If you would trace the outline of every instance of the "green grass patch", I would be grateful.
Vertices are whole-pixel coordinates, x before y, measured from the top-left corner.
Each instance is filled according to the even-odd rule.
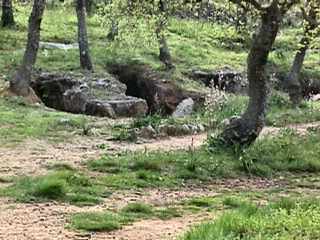
[[[40,202],[54,200],[62,201],[77,205],[93,205],[97,204],[101,201],[101,197],[107,194],[104,190],[104,188],[95,181],[78,172],[65,170],[63,171],[57,171],[44,176],[36,177],[25,177],[16,179],[12,185],[6,188],[1,190],[1,195],[9,196],[12,197],[18,201],[25,202]]]
[[[133,223],[135,221],[142,219],[157,218],[163,220],[167,220],[176,217],[181,217],[182,213],[178,209],[170,207],[163,207],[155,208],[150,205],[139,202],[134,203],[130,203],[121,209],[117,212],[90,212],[73,214],[70,219],[70,227],[75,229],[89,231],[105,231],[107,232],[119,229],[123,226]]]
[[[75,214],[71,217],[70,224],[71,227],[76,229],[88,231],[105,231],[107,232],[119,229],[124,225],[128,223],[130,221],[129,220],[117,214],[109,212],[98,213],[92,212],[88,212],[90,213],[81,213]]]
[[[137,202],[135,203],[129,203],[128,205],[121,209],[121,213],[124,215],[129,216],[136,218],[144,218],[149,217],[154,215],[154,211],[151,205],[150,205],[143,203]]]
[[[300,136],[292,130],[284,130],[283,133],[275,137],[267,137],[261,140],[259,140],[245,151],[240,158],[240,159],[243,164],[242,168],[252,174],[266,176],[277,174],[277,172],[283,172],[287,171],[297,173],[309,172],[310,173],[315,173],[320,171],[320,161],[319,157],[320,151],[320,137],[319,133],[310,133],[305,136]]]
[[[229,239],[264,240],[277,240],[306,239],[318,239],[320,236],[320,208],[319,201],[315,200],[309,201],[303,199],[291,204],[291,200],[281,200],[281,203],[272,203],[264,207],[257,208],[256,206],[252,205],[248,209],[249,203],[244,207],[240,207],[234,210],[226,212],[223,215],[213,222],[204,223],[195,227],[183,236],[181,239],[186,240],[205,240],[218,239],[225,240]]]
[[[320,162],[318,157],[320,153],[320,132],[315,130],[310,131],[307,135],[301,136],[290,130],[284,130],[278,136],[266,137],[258,140],[252,145],[246,149],[240,150],[235,152],[224,149],[216,149],[213,151],[205,146],[197,150],[191,151],[185,151],[181,150],[168,152],[153,151],[149,152],[129,152],[118,155],[105,155],[99,159],[88,162],[88,166],[90,170],[106,173],[100,180],[105,185],[112,188],[121,189],[156,187],[173,187],[185,184],[189,182],[197,184],[201,184],[219,178],[232,178],[247,175],[251,175],[269,177],[289,173],[301,173],[305,172],[312,173],[316,173],[320,172]]]
[[[72,132],[75,133],[81,134],[84,125],[87,120],[85,116],[76,115],[65,113],[45,110],[41,107],[34,107],[25,105],[21,98],[16,98],[4,99],[0,98],[0,142],[3,144],[21,142],[27,138],[48,139],[59,141],[67,138],[65,137],[72,135]]]

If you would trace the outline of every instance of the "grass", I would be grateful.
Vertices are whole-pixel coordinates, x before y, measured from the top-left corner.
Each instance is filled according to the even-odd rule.
[[[233,26],[177,19],[172,18],[169,22],[167,33],[168,41],[174,61],[177,67],[178,76],[182,73],[187,72],[194,68],[209,69],[209,70],[220,69],[226,66],[242,71],[246,66],[246,58],[250,41],[249,34],[239,34]],[[88,18],[88,32],[91,49],[92,57],[96,70],[103,71],[108,63],[121,62],[140,61],[158,69],[163,69],[158,59],[158,47],[152,30],[145,21],[139,21],[135,24],[137,29],[127,29],[125,22],[121,23],[123,34],[120,41],[110,42],[106,41],[106,32],[109,26],[102,26],[98,14]],[[0,29],[1,36],[0,69],[2,79],[9,79],[11,75],[21,60],[27,36],[27,21],[31,9],[30,5],[21,5],[17,3],[14,8],[17,8],[16,21],[18,27],[14,30]],[[59,5],[58,7],[46,9],[42,23],[41,40],[50,42],[69,43],[76,43],[76,17],[73,9],[66,5]],[[40,49],[36,67],[52,71],[79,71],[78,51],[74,49],[66,51],[58,50]],[[280,66],[286,72],[292,61],[294,51],[297,49],[297,38],[301,33],[300,29],[283,28],[276,42],[275,51],[271,54],[270,61]],[[312,49],[307,55],[305,67],[305,72],[311,75],[319,76],[318,57],[317,49]],[[194,84],[184,77],[181,83],[185,87],[193,88]]]
[[[17,142],[21,142],[28,138],[60,140],[60,141],[66,137],[72,135],[72,133],[78,132],[78,134],[81,134],[84,125],[86,121],[86,117],[78,115],[52,111],[48,111],[40,107],[26,106],[21,99],[17,98],[4,99],[0,98],[0,134],[1,136],[0,143],[5,144]]]
[[[172,126],[177,128],[185,124],[197,125],[202,124],[207,130],[211,131],[219,129],[224,126],[220,123],[229,118],[240,115],[245,111],[248,101],[248,97],[230,94],[223,100],[211,106],[199,110],[190,116],[182,118],[162,117],[156,114],[138,118],[133,121],[128,125],[117,125],[113,127],[113,136],[115,140],[126,141],[137,141],[130,132],[135,128],[139,128],[151,126],[158,132],[160,126]],[[283,127],[293,124],[297,124],[310,123],[320,121],[320,104],[317,102],[305,102],[298,108],[293,108],[291,103],[287,94],[277,91],[275,91],[269,96],[267,108],[266,126]]]
[[[215,221],[201,224],[195,227],[184,235],[181,239],[186,240],[201,240],[218,239],[225,240],[229,239],[264,240],[277,240],[306,239],[319,239],[320,235],[319,227],[320,227],[320,211],[318,199],[309,201],[304,199],[298,201],[286,200],[282,199],[281,202],[271,203],[269,205],[259,208],[254,205],[249,203],[240,206],[234,210],[226,212]]]
[[[195,68],[214,70],[227,66],[239,70],[244,70],[249,41],[248,36],[239,34],[232,26],[205,23],[191,20],[171,19],[169,23],[167,34],[174,61],[177,66],[177,72],[173,77],[182,87],[189,89],[203,89],[203,87],[190,80],[185,73]],[[85,122],[89,120],[76,115],[45,111],[40,109],[23,106],[0,99],[0,128],[1,142],[20,142],[29,137],[34,138],[43,138],[66,139],[65,135],[74,131],[83,131]],[[107,42],[105,38],[107,26],[102,26],[98,16],[94,15],[88,18],[88,27],[92,56],[97,72],[104,71],[109,63],[139,61],[150,65],[158,70],[162,70],[158,57],[158,47],[156,41],[147,37],[153,36],[149,28],[142,22],[137,22],[140,30],[134,31],[124,30],[127,34],[121,41]],[[149,125],[157,127],[161,124],[168,124],[179,125],[189,123],[201,123],[209,126],[213,121],[216,125],[224,119],[234,115],[239,115],[245,108],[247,101],[246,97],[236,96],[230,96],[220,110],[213,109],[213,114],[198,113],[185,119],[177,120],[171,118],[161,119],[158,115],[135,120],[131,126],[119,126],[113,128],[113,135],[115,139],[124,140],[136,140],[129,134],[130,128]],[[1,36],[0,45],[0,86],[5,81],[9,80],[21,60],[27,34],[27,20],[31,9],[29,5],[21,5],[17,3],[15,6],[18,10],[16,15],[17,29],[0,29]],[[50,42],[71,43],[76,42],[76,16],[68,4],[58,6],[60,7],[46,9],[42,25],[41,40]],[[273,126],[282,126],[292,123],[312,122],[320,120],[319,104],[306,104],[304,108],[297,110],[279,102],[269,107],[267,123]],[[36,67],[50,71],[80,71],[77,49],[65,51],[61,50],[40,49]],[[272,66],[277,65],[281,71],[286,72],[292,60],[293,53],[296,48],[296,39],[302,31],[296,29],[283,29],[277,40],[275,50],[271,55],[270,61]],[[318,78],[319,74],[317,48],[308,52],[305,67],[307,73]],[[59,120],[66,118],[71,120],[66,124]]]
[[[164,188],[175,188],[190,183],[197,185],[205,184],[220,178],[235,178],[247,175],[268,177],[285,176],[291,173],[308,173],[315,174],[320,172],[320,163],[319,159],[320,151],[320,130],[312,129],[305,136],[301,136],[290,130],[284,131],[277,136],[260,139],[247,149],[238,152],[228,151],[224,149],[216,149],[212,151],[204,146],[198,150],[162,152],[129,152],[116,155],[105,155],[98,159],[89,161],[88,166],[89,170],[102,172],[97,177],[91,178],[74,170],[70,166],[60,165],[53,167],[53,172],[43,176],[18,178],[12,179],[12,184],[1,191],[2,195],[10,196],[22,202],[57,200],[79,205],[90,205],[99,203],[101,198],[115,189]],[[211,207],[210,199],[193,199],[193,205],[197,207]],[[142,211],[147,210],[146,206],[136,205],[132,207]],[[230,199],[228,205],[233,205]]]
[[[185,204],[189,206],[193,206],[201,208],[209,208],[213,207],[216,202],[214,198],[208,197],[195,197],[186,201]]]
[[[123,226],[131,224],[135,221],[142,219],[157,218],[163,220],[167,220],[176,217],[182,217],[181,212],[175,208],[171,207],[161,207],[155,208],[150,205],[139,202],[134,203],[130,203],[126,206],[121,209],[117,212],[112,212],[108,211],[104,212],[89,212],[79,213],[71,215],[70,220],[70,227],[75,229],[89,231],[103,231],[107,232],[119,229]]]
[[[105,231],[107,232],[119,229],[124,225],[128,223],[128,219],[122,217],[116,214],[108,212],[98,213],[93,212],[89,212],[87,213],[81,213],[75,214],[71,217],[70,224],[71,227],[77,229],[89,231]]]
[[[192,151],[152,152],[134,152],[124,153],[118,156],[104,156],[99,159],[91,161],[87,164],[90,170],[107,173],[101,180],[108,187],[121,189],[153,187],[172,187],[190,182],[199,183],[207,182],[222,177],[236,177],[248,174],[259,176],[271,176],[285,174],[290,172],[295,173],[309,172],[310,173],[316,173],[320,172],[319,149],[320,136],[319,131],[315,130],[310,131],[306,136],[300,136],[291,130],[287,130],[274,137],[265,137],[256,141],[253,145],[246,149],[235,153],[224,149],[219,149],[212,152],[204,147],[198,150]]]
[[[152,206],[149,205],[144,203],[137,202],[135,203],[130,203],[122,209],[121,208],[121,213],[127,216],[129,216],[137,218],[144,218],[152,216],[154,214]]]
[[[245,151],[241,158],[243,165],[243,167],[253,174],[266,176],[274,174],[278,172],[288,171],[298,173],[308,172],[312,173],[320,171],[319,150],[319,133],[310,133],[305,136],[301,136],[290,130],[288,130],[283,132],[280,136],[273,138],[268,138],[258,141],[251,147]]]
[[[13,184],[6,188],[1,190],[1,196],[9,196],[21,202],[40,202],[54,200],[66,202],[80,206],[87,205],[93,205],[97,204],[101,201],[101,197],[106,196],[107,193],[102,186],[95,181],[90,179],[84,175],[74,171],[62,170],[38,177],[24,177],[16,179]]]

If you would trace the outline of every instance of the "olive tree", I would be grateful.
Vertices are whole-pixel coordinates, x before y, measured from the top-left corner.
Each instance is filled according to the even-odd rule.
[[[82,69],[89,71],[93,71],[93,67],[91,59],[88,40],[87,33],[86,12],[86,1],[88,0],[75,0],[77,20],[78,20],[78,39],[79,47],[80,65]]]
[[[229,0],[236,4],[242,4],[247,3],[253,6],[260,16],[261,22],[257,32],[253,36],[251,46],[247,60],[247,71],[249,86],[249,102],[247,108],[241,117],[231,120],[230,122],[218,137],[218,142],[228,146],[239,145],[248,145],[254,142],[259,135],[265,125],[266,108],[268,91],[268,77],[266,72],[266,68],[268,57],[277,36],[282,19],[285,14],[293,5],[298,3],[300,0],[289,0],[285,1],[277,0],[266,1],[250,0]]]
[[[10,82],[10,86],[9,90],[13,93],[17,95],[22,96],[31,100],[38,100],[30,86],[32,69],[36,61],[39,46],[40,34],[40,28],[45,7],[45,0],[34,0],[32,11],[29,20],[28,32],[27,43],[22,62],[15,75]]]
[[[2,0],[2,8],[1,25],[3,27],[11,27],[15,25],[14,17],[13,13],[13,9],[12,0]]]

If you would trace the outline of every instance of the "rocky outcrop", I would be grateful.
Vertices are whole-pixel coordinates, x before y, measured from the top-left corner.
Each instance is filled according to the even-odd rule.
[[[108,70],[113,74],[117,76],[119,80],[127,86],[126,94],[132,96],[138,97],[146,100],[148,104],[150,113],[155,113],[167,115],[171,115],[175,111],[177,106],[186,98],[192,98],[196,106],[202,105],[204,103],[205,97],[202,93],[185,91],[168,79],[168,77],[158,72],[154,71],[149,67],[145,65],[135,64],[129,65],[121,65],[117,65],[109,66]]]
[[[148,107],[146,101],[142,99],[125,95],[126,90],[126,86],[109,74],[98,75],[92,74],[89,75],[77,74],[42,73],[36,77],[32,83],[32,87],[45,104],[50,107],[63,111],[106,117],[131,117],[142,116],[146,114],[148,110]]]
[[[190,77],[195,80],[204,84],[205,86],[210,87],[214,87],[218,89],[223,90],[230,93],[238,93],[242,94],[246,93],[248,85],[247,81],[246,76],[242,73],[228,69],[221,69],[223,70],[215,71],[194,70],[190,73]]]

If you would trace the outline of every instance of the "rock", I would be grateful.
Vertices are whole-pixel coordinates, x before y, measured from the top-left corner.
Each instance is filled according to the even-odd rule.
[[[190,125],[185,124],[184,123],[181,127],[182,132],[187,133],[189,133],[191,130],[189,126]]]
[[[190,116],[192,114],[194,107],[194,102],[192,98],[189,98],[185,99],[181,102],[179,104],[176,109],[173,113],[172,116],[175,117],[183,117]]]
[[[189,124],[190,132],[191,133],[193,134],[198,133],[198,126],[196,125]]]
[[[193,70],[190,75],[194,80],[202,82],[205,86],[212,87],[232,93],[239,93],[241,94],[246,93],[248,85],[247,79],[245,75],[242,73],[235,71],[234,71],[227,68],[217,71],[216,71]]]
[[[123,97],[122,99],[116,100],[112,100],[106,101],[113,107],[114,111],[117,116],[126,117],[137,117],[144,116],[148,110],[148,107],[145,100],[134,97]]]
[[[315,94],[317,95],[313,95],[310,99],[312,101],[320,101],[320,94]]]
[[[62,103],[63,107],[59,110],[63,110],[74,113],[84,113],[86,108],[86,105],[88,101],[88,95],[82,91],[81,90],[79,87],[74,87],[72,88],[67,90],[63,93],[62,94]]]
[[[46,106],[60,110],[75,113],[80,113],[104,117],[109,117],[113,118],[118,117],[131,117],[142,116],[146,114],[149,109],[145,100],[134,97],[125,96],[126,86],[109,74],[98,75],[94,74],[87,75],[79,74],[68,74],[46,73],[42,73],[30,84],[37,94],[45,104]]]
[[[88,101],[85,105],[85,109],[84,112],[85,114],[90,115],[104,117],[116,118],[117,115],[116,114],[111,104],[105,101],[91,100],[92,101]]]
[[[205,132],[206,129],[204,125],[200,124],[198,126],[198,131],[201,132]]]
[[[240,116],[230,116],[232,117],[223,120],[220,124],[222,127],[225,127],[240,119],[242,117]]]
[[[188,125],[162,125],[164,126],[159,126],[159,129],[160,135],[165,136],[178,136],[187,135],[191,133],[191,130]]]
[[[147,139],[151,139],[156,137],[157,134],[153,127],[149,125],[149,126],[141,128],[139,133],[139,137]]]
[[[132,96],[138,97],[146,100],[149,108],[149,112],[154,113],[158,113],[166,115],[171,115],[176,109],[180,102],[187,98],[191,97],[197,105],[201,105],[205,102],[205,97],[203,93],[185,91],[169,80],[168,77],[163,74],[154,71],[149,67],[145,65],[134,64],[132,65],[121,65],[120,64],[109,66],[110,72],[118,76],[119,80],[127,86],[126,94]]]
[[[79,47],[77,43],[73,44],[53,43],[55,42],[40,42],[39,45],[40,48],[43,49],[57,49],[66,50],[64,51],[71,49],[78,49],[78,47]]]

